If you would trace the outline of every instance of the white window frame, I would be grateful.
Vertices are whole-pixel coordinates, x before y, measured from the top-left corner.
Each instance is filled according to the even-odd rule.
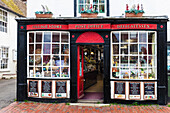
[[[107,8],[105,7],[107,7],[106,3],[107,5],[107,0],[104,1],[106,2],[101,4],[104,4],[104,8],[105,12],[103,13],[101,13],[98,11],[98,16],[106,16]],[[79,0],[77,0],[77,7],[76,5],[77,9],[76,13],[77,11],[77,17],[80,17],[81,15],[79,12]],[[90,4],[94,5],[93,4],[93,0],[90,0]],[[100,5],[99,0],[98,1],[98,9],[99,11],[99,3]],[[85,1],[86,0],[84,0],[84,1]],[[85,3],[84,2],[84,4],[85,4]],[[83,5],[83,4],[82,3],[82,5]]]
[[[0,21],[0,22],[4,23],[4,26],[0,24],[0,27],[5,30],[1,30],[0,31],[1,32],[7,33],[8,31],[8,12],[4,10],[1,8],[0,9],[2,11],[2,15],[1,13],[0,16],[1,18],[2,16],[2,20],[0,17]],[[7,13],[7,16],[4,15],[3,12]],[[3,20],[4,17],[6,21]],[[6,28],[6,32],[5,29],[5,27]],[[6,27],[5,26],[6,23]]]
[[[9,47],[5,46],[1,46],[0,51],[1,49],[1,54],[0,67],[0,71],[9,71]],[[3,59],[7,59],[7,63],[4,64],[7,64],[7,68],[1,68],[1,62]],[[6,53],[8,53],[8,57],[4,58],[3,58],[2,54],[3,52],[3,48],[8,49],[8,51],[6,52],[5,50],[5,54]]]
[[[157,32],[155,31],[139,31],[141,30],[135,31],[130,30],[128,31],[111,31],[111,32],[110,36],[111,34],[110,45],[111,45],[110,48],[110,57],[111,55],[110,60],[111,60],[110,65],[111,65],[110,68],[110,79],[115,79],[122,80],[120,79],[127,80],[157,80],[157,68],[158,70],[157,65]],[[146,37],[147,43],[146,41],[147,47],[147,55],[144,56],[147,56],[147,67],[139,67],[139,65],[138,65],[137,69],[138,67],[138,74],[140,69],[139,68],[147,68],[147,79],[138,79],[140,78],[134,79],[130,79],[130,60],[129,56],[137,56],[135,55],[131,55],[130,52],[130,44],[138,44],[138,64],[139,64],[139,60],[140,56],[141,56],[143,55],[139,55],[139,44],[142,44],[141,42],[139,43],[139,33],[147,33],[147,39]],[[128,32],[128,39],[130,38],[130,32],[138,32],[138,42],[136,43],[131,43],[128,41],[128,43],[127,43],[129,47],[128,50],[128,52],[129,54],[125,56],[128,56],[128,66],[126,67],[122,67],[125,68],[129,68],[129,79],[121,78],[120,75],[121,62],[120,60],[122,59],[120,59],[122,55],[120,54],[121,50],[120,51],[121,44],[125,44],[126,43],[122,43],[121,40],[121,33],[123,33],[124,32]],[[155,58],[155,65],[154,69],[156,69],[155,76],[155,78],[153,79],[148,79],[148,57],[150,56],[154,56]],[[155,54],[153,55],[148,55],[148,44],[155,44]],[[148,43],[148,33],[150,32],[154,32],[155,34],[155,42],[153,43]],[[112,75],[112,68],[115,67],[119,68],[119,78],[113,78]],[[119,33],[119,42],[113,43],[112,42],[112,33]],[[115,44],[119,44],[119,54],[117,55],[113,55],[113,49],[112,45]],[[112,65],[113,61],[112,62],[113,56],[119,56],[119,66],[114,66]],[[138,75],[139,77],[139,74]]]
[[[70,75],[71,77],[70,72],[70,32],[68,31],[30,31],[28,32],[27,33],[27,78],[40,78],[55,79],[70,79]],[[59,44],[60,47],[58,56],[60,56],[60,66],[49,66],[51,69],[51,77],[44,77],[44,74],[42,74],[42,77],[30,77],[29,67],[33,67],[34,70],[35,68],[36,67],[41,67],[42,69],[42,73],[43,71],[43,67],[46,67],[44,66],[43,65],[43,56],[48,54],[44,54],[43,53],[43,49],[44,45],[43,47],[44,43],[43,41],[44,39],[44,33],[46,32],[50,32],[51,34],[51,42],[46,42],[46,44],[49,43],[47,44],[51,44],[51,53],[49,54],[48,55],[50,55],[51,57],[55,54],[52,54],[52,44]],[[69,73],[69,77],[52,77],[52,67],[60,67],[60,76],[62,71],[61,68],[62,67],[67,67],[69,68],[68,75]],[[35,46],[37,43],[35,43],[36,35],[37,32],[41,32],[42,34],[42,43],[39,43],[40,44],[42,44],[41,54],[35,54]],[[34,44],[34,54],[30,54],[34,56],[34,62],[33,66],[29,66],[29,44]],[[52,42],[52,34],[53,32],[58,33],[60,33],[60,42],[58,43],[56,43]],[[61,54],[61,44],[67,44],[68,44],[69,48],[69,54]],[[69,65],[67,66],[62,66],[61,63],[61,56],[68,56],[69,58]],[[35,66],[35,55],[41,55],[42,60],[42,64],[41,66]],[[67,43],[63,43],[63,42],[61,43],[61,34],[63,33],[68,33],[69,42]],[[34,33],[34,43],[29,43],[29,33]],[[52,60],[51,63],[52,65]]]

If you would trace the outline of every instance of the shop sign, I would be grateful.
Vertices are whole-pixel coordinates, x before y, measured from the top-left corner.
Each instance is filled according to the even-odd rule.
[[[133,99],[133,100],[137,99],[141,99],[140,90],[140,82],[131,82],[133,83],[129,83],[129,99]]]
[[[157,29],[157,24],[115,24],[111,26],[113,30],[114,29]]]
[[[38,81],[34,80],[30,80],[29,82],[28,80],[28,97],[38,97],[39,96],[38,93],[39,95],[38,88]]]
[[[115,91],[114,92],[114,98],[119,99],[125,99],[126,98],[125,95],[125,82],[115,82],[114,87]]]
[[[27,30],[32,30],[45,29],[49,29],[62,30],[68,30],[68,26],[67,25],[57,24],[30,24],[32,25],[27,25]]]
[[[86,29],[110,29],[111,27],[111,25],[109,24],[69,24],[69,29],[77,29],[81,30]]]
[[[144,85],[144,99],[147,100],[149,99],[150,100],[156,99],[155,90],[155,83],[153,82],[145,82]]]
[[[40,96],[48,98],[52,98],[52,81],[42,81],[42,95]]]
[[[66,99],[67,95],[67,81],[56,81],[56,98],[64,98],[65,97]]]

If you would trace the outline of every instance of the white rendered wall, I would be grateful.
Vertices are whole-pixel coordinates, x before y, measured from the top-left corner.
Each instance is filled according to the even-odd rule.
[[[35,12],[37,11],[41,11],[43,10],[41,5],[47,5],[47,6],[52,13],[53,13],[53,17],[59,17],[60,14],[62,18],[63,17],[74,17],[74,0],[28,0],[27,3],[27,17],[35,17]]]
[[[8,69],[2,70],[0,70],[0,78],[1,78],[3,74],[16,74],[16,65],[17,65],[16,61],[13,61],[13,50],[17,50],[17,22],[15,20],[16,15],[13,14],[8,12],[8,18],[7,29],[7,33],[1,32],[0,33],[0,47],[4,46],[5,47],[9,47],[9,52],[8,50],[9,56],[8,65]]]

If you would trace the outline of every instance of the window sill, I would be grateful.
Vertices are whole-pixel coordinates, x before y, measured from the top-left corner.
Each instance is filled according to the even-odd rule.
[[[10,72],[10,69],[0,69],[0,72]]]

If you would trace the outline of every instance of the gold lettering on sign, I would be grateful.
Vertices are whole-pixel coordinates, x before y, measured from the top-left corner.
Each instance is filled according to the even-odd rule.
[[[150,28],[150,26],[149,25],[145,25],[141,24],[143,25],[137,24],[133,25],[117,25],[117,29],[132,29],[145,28]]]

